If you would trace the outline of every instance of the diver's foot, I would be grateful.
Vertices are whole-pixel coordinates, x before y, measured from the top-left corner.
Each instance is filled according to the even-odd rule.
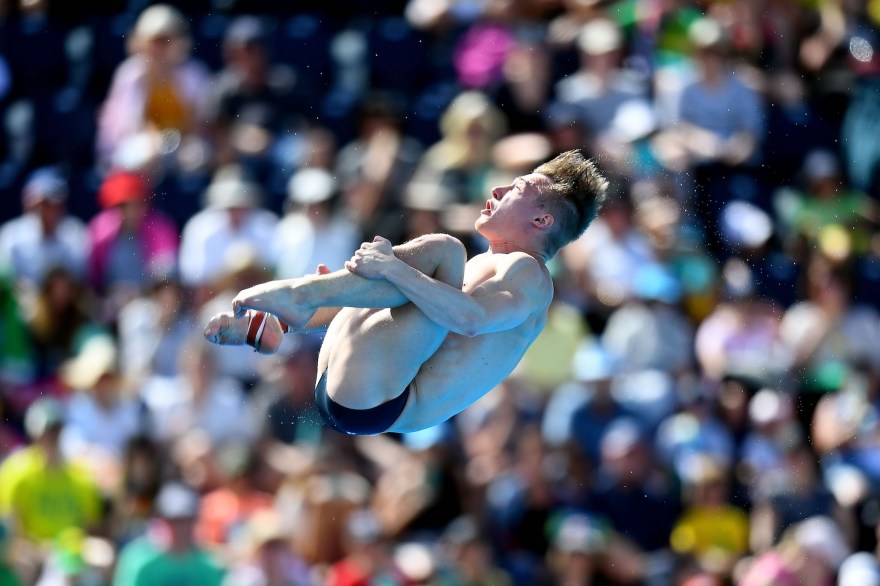
[[[204,333],[206,339],[216,344],[223,345],[249,345],[259,352],[265,354],[272,354],[276,352],[281,344],[283,337],[282,328],[278,320],[269,314],[253,310],[247,310],[243,317],[237,318],[230,312],[219,313],[209,320]]]
[[[291,279],[283,281],[274,281],[253,286],[238,293],[232,303],[232,315],[237,318],[243,318],[250,312],[258,312],[269,311],[285,322],[294,330],[306,325],[318,308],[310,305],[307,300],[309,290],[306,279]]]

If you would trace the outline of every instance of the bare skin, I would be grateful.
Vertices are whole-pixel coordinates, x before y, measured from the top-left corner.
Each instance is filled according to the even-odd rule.
[[[410,395],[402,415],[388,431],[410,432],[438,424],[464,409],[507,377],[543,328],[553,294],[552,280],[546,268],[542,242],[554,219],[534,203],[539,189],[551,181],[545,176],[533,173],[495,190],[476,223],[476,229],[490,241],[489,251],[466,261],[463,245],[452,237],[435,233],[393,248],[383,237],[362,245],[341,272],[262,284],[242,291],[233,302],[233,312],[213,317],[205,331],[207,339],[220,343],[243,343],[247,328],[247,310],[271,312],[301,332],[330,323],[318,361],[319,377],[327,370],[327,392],[335,402],[353,409],[368,409],[396,397],[410,384]]]

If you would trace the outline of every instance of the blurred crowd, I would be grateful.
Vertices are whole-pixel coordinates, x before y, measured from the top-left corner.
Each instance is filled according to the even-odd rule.
[[[98,1],[0,0],[0,468],[0,585],[436,586],[634,585],[657,586],[880,586],[880,215],[880,2],[872,0],[396,0],[280,3],[263,0]],[[586,147],[612,181],[606,206],[585,235],[550,262],[556,293],[547,326],[511,378],[444,425],[413,434],[348,437],[326,429],[312,406],[319,335],[288,335],[277,356],[207,344],[201,335],[208,316],[228,309],[235,293],[255,283],[340,268],[362,241],[379,234],[397,242],[440,230],[460,237],[472,255],[486,248],[471,227],[492,188],[561,152]]]

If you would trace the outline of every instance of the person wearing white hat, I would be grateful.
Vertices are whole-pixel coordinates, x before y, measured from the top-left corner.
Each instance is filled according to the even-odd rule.
[[[272,241],[278,219],[274,213],[262,207],[264,194],[260,185],[252,181],[238,166],[230,165],[218,170],[205,193],[205,208],[190,218],[183,227],[179,260],[181,282],[186,286],[198,288],[208,287],[224,273],[224,261],[229,251],[241,243],[249,244],[258,254],[260,263],[268,269],[271,265]]]
[[[0,265],[7,265],[18,283],[34,288],[38,287],[47,272],[58,265],[80,278],[85,276],[87,243],[88,239],[85,224],[78,218],[65,214],[68,195],[68,183],[57,170],[47,167],[36,170],[26,182],[22,194],[23,214],[0,226]]]
[[[128,441],[142,431],[141,405],[135,398],[123,392],[123,382],[119,372],[117,345],[113,338],[105,334],[91,336],[75,356],[64,363],[60,370],[63,382],[72,391],[68,403],[66,425],[61,437],[61,446],[65,455],[88,466],[100,483],[113,483],[118,477]]]
[[[295,173],[288,182],[288,212],[278,224],[273,240],[272,257],[277,278],[292,278],[314,273],[322,264],[333,270],[341,269],[350,256],[350,252],[360,243],[360,232],[356,225],[334,206],[339,187],[337,179],[326,170],[313,167],[304,167]]]

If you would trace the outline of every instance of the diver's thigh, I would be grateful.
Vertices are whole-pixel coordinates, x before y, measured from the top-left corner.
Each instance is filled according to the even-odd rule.
[[[327,356],[328,373],[327,390],[330,397],[341,405],[354,409],[372,408],[396,397],[410,384],[424,362],[428,360],[440,346],[448,333],[445,329],[427,319],[416,306],[409,304],[398,308],[375,310],[359,310],[340,327]]]

